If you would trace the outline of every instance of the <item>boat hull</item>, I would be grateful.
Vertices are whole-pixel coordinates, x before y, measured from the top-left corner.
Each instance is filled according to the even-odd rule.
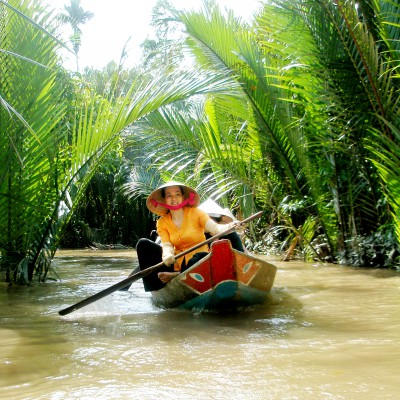
[[[273,285],[277,268],[272,264],[247,254],[232,249],[229,240],[219,240],[212,243],[209,254],[191,267],[170,281],[165,287],[160,290],[152,292],[153,301],[155,305],[165,308],[177,308],[208,310],[223,310],[247,306],[264,302]]]

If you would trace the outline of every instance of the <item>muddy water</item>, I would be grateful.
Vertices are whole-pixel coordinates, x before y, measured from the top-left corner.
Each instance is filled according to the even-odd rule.
[[[265,304],[232,314],[193,313],[174,310],[165,311],[154,307],[148,294],[143,291],[141,282],[136,282],[129,292],[118,292],[62,318],[57,312],[123,279],[137,265],[134,251],[63,251],[54,262],[63,281],[25,288],[9,287],[0,283],[0,398],[13,400],[24,399],[105,399],[265,399],[399,399],[400,339],[400,274],[388,271],[357,269],[326,265],[274,262],[278,269],[273,291]]]

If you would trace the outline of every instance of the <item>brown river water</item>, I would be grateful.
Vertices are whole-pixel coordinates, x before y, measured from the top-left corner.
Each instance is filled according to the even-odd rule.
[[[181,399],[400,399],[400,273],[384,270],[359,269],[339,266],[268,260],[278,267],[274,286],[267,303],[231,313],[221,314],[157,309],[152,304],[150,295],[144,292],[141,281],[135,282],[129,292],[117,292],[61,318],[58,311],[98,292],[125,278],[137,264],[134,251],[61,251],[53,262],[63,281],[25,287],[9,287],[0,282],[0,398],[8,400],[31,399],[55,400],[132,399],[148,400]]]

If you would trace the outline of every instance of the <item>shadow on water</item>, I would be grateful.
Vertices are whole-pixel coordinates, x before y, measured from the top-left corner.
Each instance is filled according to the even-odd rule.
[[[284,288],[273,288],[265,303],[242,309],[216,313],[204,311],[200,312],[174,309],[166,310],[156,308],[152,303],[150,294],[144,292],[142,282],[135,282],[129,292],[117,292],[89,306],[75,312],[61,319],[69,328],[76,329],[81,332],[94,333],[105,336],[110,335],[122,337],[127,335],[144,334],[149,338],[166,337],[171,336],[217,334],[222,332],[226,335],[233,336],[239,334],[273,336],[284,335],[293,328],[303,327],[307,325],[302,319],[301,310],[303,305]],[[137,262],[135,258],[129,259],[125,258],[77,257],[61,257],[58,261],[61,268],[68,267],[63,271],[64,281],[64,286],[62,294],[66,306],[74,303],[113,284],[121,279],[121,270],[129,271],[136,267]],[[74,268],[79,268],[79,275],[73,272]],[[50,312],[59,312],[52,307]]]
[[[272,290],[265,303],[249,307],[223,312],[212,312],[204,311],[200,312],[176,309],[166,310],[154,308],[150,309],[151,301],[149,295],[138,300],[135,293],[131,293],[127,300],[133,303],[147,301],[148,312],[138,313],[129,309],[122,313],[113,314],[111,310],[105,315],[83,312],[72,315],[65,319],[65,323],[73,325],[73,329],[104,336],[123,337],[129,335],[144,335],[148,340],[163,338],[167,340],[179,337],[214,337],[220,335],[226,340],[227,336],[233,339],[238,336],[258,337],[258,336],[275,338],[285,336],[291,329],[308,326],[307,322],[303,321],[301,311],[302,307],[301,303],[288,293],[285,289],[278,288]]]

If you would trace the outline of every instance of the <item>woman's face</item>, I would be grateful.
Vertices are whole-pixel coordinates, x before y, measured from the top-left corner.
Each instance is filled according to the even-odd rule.
[[[165,189],[165,203],[168,205],[177,205],[183,202],[183,195],[180,187],[178,186],[171,186],[166,188]]]

